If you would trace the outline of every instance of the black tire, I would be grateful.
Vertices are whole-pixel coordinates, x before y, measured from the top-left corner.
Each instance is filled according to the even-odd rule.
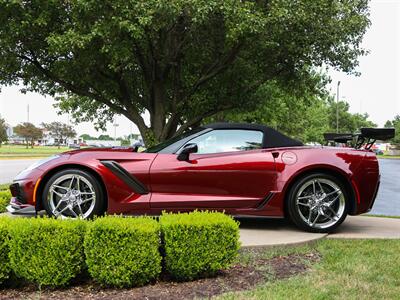
[[[287,207],[287,211],[291,221],[299,228],[308,232],[323,233],[333,232],[345,219],[348,213],[349,203],[350,199],[347,190],[341,181],[334,176],[323,173],[311,173],[297,180],[290,189],[286,199]],[[328,218],[322,215],[322,220],[327,220],[325,228],[319,228],[315,223],[313,227],[310,223],[309,214],[306,221],[304,215],[302,216],[303,212],[312,211],[312,217],[317,213],[318,217],[320,213],[316,207],[317,212],[315,212],[315,207],[313,211],[307,206],[303,208],[304,204],[300,205],[297,204],[298,200],[297,197],[300,190],[306,191],[304,187],[311,182],[316,183],[322,182],[322,186],[329,182],[334,183],[335,187],[339,188],[343,196],[339,195],[337,201],[339,202],[331,205],[338,205],[338,213],[341,212],[339,216],[334,214],[335,208],[331,211],[327,211],[329,210],[321,204],[323,212],[330,215],[330,217],[335,216],[337,220],[329,220],[335,223],[329,224]],[[314,207],[316,199],[308,198],[303,201],[313,201],[312,205],[304,203]],[[330,188],[328,184],[322,189]],[[327,200],[319,200],[322,202],[330,202]],[[313,197],[311,196],[304,196],[299,198]],[[327,199],[332,200],[332,198],[324,198]],[[330,192],[334,193],[335,189]],[[310,190],[312,187],[308,187]],[[335,195],[331,196],[335,198]]]
[[[73,178],[80,178],[84,187],[82,189],[90,187],[90,193],[94,195],[93,205],[90,201],[90,213],[84,217],[86,219],[105,214],[106,202],[106,197],[100,184],[96,178],[91,174],[89,172],[77,169],[66,169],[58,172],[53,175],[45,184],[43,191],[42,199],[44,208],[49,216],[55,216],[52,209],[52,204],[51,195],[49,195],[50,189],[54,183],[63,178],[70,176]],[[74,217],[71,213],[71,218],[75,218]],[[61,193],[62,189],[57,191]],[[77,190],[76,186],[73,188]],[[85,203],[81,204],[85,206]],[[76,210],[74,207],[74,211]],[[68,213],[68,209],[66,212]]]

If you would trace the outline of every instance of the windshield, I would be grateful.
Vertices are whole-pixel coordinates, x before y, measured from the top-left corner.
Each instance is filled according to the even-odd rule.
[[[151,153],[155,153],[159,152],[169,146],[189,136],[197,133],[205,129],[201,127],[198,127],[198,128],[185,132],[172,138],[154,146],[149,148],[142,152]]]

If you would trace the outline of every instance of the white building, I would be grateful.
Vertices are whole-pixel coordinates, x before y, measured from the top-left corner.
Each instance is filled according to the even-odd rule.
[[[14,135],[13,128],[12,126],[7,123],[5,123],[7,136],[8,137],[10,138],[11,137]]]
[[[69,138],[63,139],[59,141],[58,139],[53,137],[49,135],[49,131],[43,129],[43,135],[41,139],[39,140],[38,141],[39,144],[43,146],[51,146],[61,144],[59,145],[67,146],[73,144],[77,145],[78,144],[83,143],[83,139],[78,137]]]

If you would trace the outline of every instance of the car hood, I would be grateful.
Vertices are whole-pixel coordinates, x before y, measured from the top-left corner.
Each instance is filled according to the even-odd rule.
[[[71,155],[83,153],[102,152],[133,152],[133,147],[89,147],[91,148],[86,148],[73,150],[64,152],[61,154],[66,154]]]

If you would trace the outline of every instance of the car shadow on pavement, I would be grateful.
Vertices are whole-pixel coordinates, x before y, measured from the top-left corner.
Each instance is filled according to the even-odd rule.
[[[240,224],[240,228],[245,229],[266,229],[266,230],[270,229],[287,228],[296,229],[296,228],[289,220],[282,218],[278,218],[256,217],[235,217],[234,219],[238,221]]]

